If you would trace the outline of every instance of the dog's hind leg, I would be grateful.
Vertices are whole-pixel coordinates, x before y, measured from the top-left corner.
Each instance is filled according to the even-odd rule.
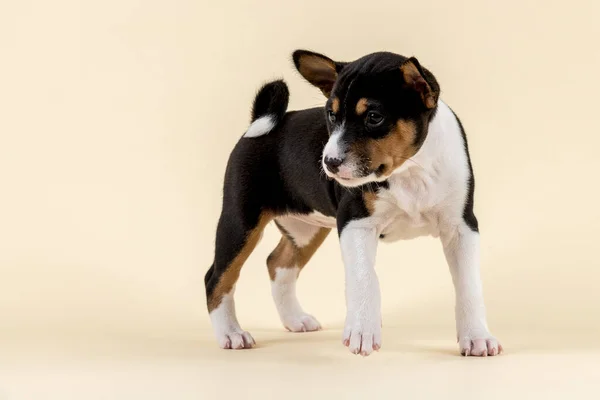
[[[272,295],[281,320],[285,328],[293,332],[303,332],[319,330],[321,327],[318,321],[311,315],[304,312],[296,297],[296,281],[301,270],[308,262],[330,232],[330,228],[323,228],[305,223],[290,217],[278,217],[275,222],[282,233],[282,237],[278,245],[268,258],[267,263],[269,274],[271,279]]]
[[[217,228],[215,257],[214,262],[205,276],[207,305],[213,329],[220,347],[226,349],[233,349],[252,348],[255,343],[251,335],[240,327],[235,312],[234,295],[235,285],[239,277],[241,268],[259,241],[265,227],[272,218],[268,213],[257,213],[253,215],[236,210],[223,209]]]

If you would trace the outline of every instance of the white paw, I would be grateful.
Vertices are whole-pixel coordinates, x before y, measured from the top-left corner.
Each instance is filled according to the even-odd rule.
[[[246,349],[251,348],[255,345],[255,341],[249,332],[243,331],[234,331],[223,333],[217,335],[217,340],[220,347],[224,349]]]
[[[365,322],[356,321],[355,323],[346,324],[343,335],[343,344],[349,348],[350,352],[364,356],[368,356],[374,351],[378,351],[381,347],[382,340],[381,331],[381,318],[375,318]]]
[[[489,334],[485,334],[483,335],[468,335],[460,336],[458,340],[461,355],[466,356],[474,356],[478,357],[495,356],[501,354],[503,351],[502,345],[498,341],[498,340]]]
[[[306,332],[317,331],[321,329],[320,323],[311,315],[304,313],[295,315],[283,317],[283,323],[286,329],[292,332]]]

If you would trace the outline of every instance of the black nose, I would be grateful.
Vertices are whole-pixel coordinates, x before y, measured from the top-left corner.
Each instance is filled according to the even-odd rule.
[[[343,162],[344,160],[340,158],[335,158],[325,157],[324,162],[328,170],[332,173],[337,173],[339,169],[339,167]]]

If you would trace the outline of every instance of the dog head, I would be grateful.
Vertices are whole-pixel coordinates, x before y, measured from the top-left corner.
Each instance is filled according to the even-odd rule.
[[[325,107],[327,123],[330,136],[322,154],[322,166],[327,175],[345,186],[359,186],[369,182],[385,180],[407,160],[415,155],[425,140],[429,122],[436,111],[440,89],[435,77],[413,57],[407,58],[396,54],[384,52],[370,54],[350,63],[336,62],[323,55],[305,50],[296,50],[292,56],[297,69],[304,78],[322,91],[328,99]]]

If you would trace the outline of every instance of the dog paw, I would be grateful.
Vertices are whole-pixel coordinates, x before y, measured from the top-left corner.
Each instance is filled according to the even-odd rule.
[[[295,315],[287,316],[282,321],[285,328],[291,332],[308,332],[321,330],[321,326],[319,322],[311,315],[304,313]]]
[[[363,356],[368,356],[374,351],[378,351],[381,347],[382,340],[381,333],[381,326],[380,319],[375,319],[378,323],[370,322],[346,325],[343,335],[343,344],[354,354],[359,354]]]
[[[489,335],[467,335],[459,337],[458,341],[461,355],[466,356],[484,357],[489,356],[495,356],[501,354],[503,350],[502,346],[497,339],[488,334]]]
[[[254,347],[255,341],[249,332],[243,331],[230,331],[232,332],[218,334],[217,339],[219,346],[223,349],[248,349]]]

